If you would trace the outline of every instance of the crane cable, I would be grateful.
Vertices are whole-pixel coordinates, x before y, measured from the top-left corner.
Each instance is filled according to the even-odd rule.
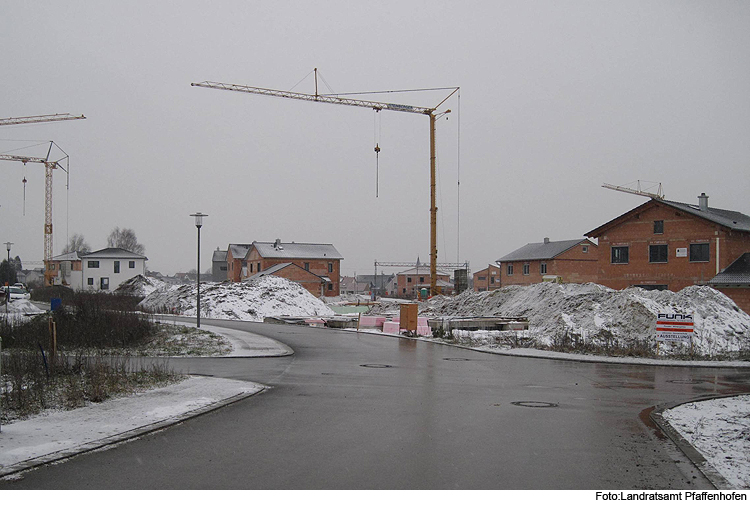
[[[380,110],[376,110],[374,116],[374,137],[375,145],[374,150],[376,154],[376,198],[380,197],[379,196],[379,154],[381,150],[379,146],[379,142],[381,135],[381,117]]]

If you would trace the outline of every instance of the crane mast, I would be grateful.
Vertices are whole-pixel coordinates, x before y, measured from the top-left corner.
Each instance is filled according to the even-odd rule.
[[[16,161],[21,162],[25,165],[27,163],[37,163],[44,164],[45,168],[45,213],[44,236],[44,254],[45,266],[52,256],[53,246],[52,221],[52,188],[53,170],[59,167],[65,170],[59,162],[69,157],[67,156],[55,161],[49,161],[49,151],[47,158],[32,157],[6,154],[0,154],[0,160],[7,161]],[[50,146],[50,151],[53,144],[51,141]],[[45,278],[47,278],[46,271]]]
[[[45,210],[44,243],[45,279],[49,284],[50,277],[46,269],[53,253],[52,212],[52,202],[53,170],[57,168],[60,161],[68,158],[67,154],[62,159],[55,161],[49,161],[49,156],[54,143],[50,141],[50,147],[45,159],[12,155],[0,154],[0,160],[19,161],[25,164],[29,162],[36,163],[43,163],[45,167]],[[0,119],[0,126],[34,123],[53,122],[86,119],[85,115],[72,115],[68,113],[33,116],[13,117]],[[24,177],[24,190],[26,180]]]
[[[459,90],[459,86],[452,88],[452,92],[433,108],[355,99],[331,95],[320,95],[317,91],[317,69],[315,69],[316,93],[310,94],[226,83],[205,81],[200,83],[191,83],[191,86],[272,96],[291,99],[367,108],[379,111],[384,110],[427,115],[429,119],[430,157],[430,271],[431,278],[430,285],[430,295],[438,295],[437,284],[437,218],[436,195],[436,134],[435,127],[437,118],[451,111],[449,109],[438,114],[437,109]]]

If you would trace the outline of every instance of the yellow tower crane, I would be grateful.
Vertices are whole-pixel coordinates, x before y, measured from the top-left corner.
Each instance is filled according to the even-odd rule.
[[[69,158],[67,154],[59,160],[50,161],[50,155],[53,146],[59,147],[51,141],[45,158],[0,154],[0,160],[11,161],[19,161],[23,163],[41,163],[45,165],[45,209],[44,242],[45,280],[49,284],[48,263],[52,256],[53,250],[52,217],[52,171],[59,167],[68,173],[67,169],[62,166],[61,162]],[[85,115],[73,115],[67,113],[63,114],[56,114],[6,118],[0,119],[0,126],[34,123],[54,122],[85,119]]]
[[[459,87],[450,87],[451,93],[435,106],[431,108],[355,99],[326,94],[319,94],[317,87],[317,67],[315,71],[315,94],[310,94],[256,87],[207,81],[199,83],[191,83],[192,86],[272,96],[285,98],[350,106],[369,108],[377,111],[386,110],[427,115],[429,119],[430,147],[430,241],[431,245],[430,258],[430,271],[431,275],[430,290],[432,296],[438,294],[437,283],[437,218],[436,195],[436,149],[435,128],[436,120],[443,115],[450,113],[450,109],[438,113],[439,107],[458,91]],[[380,150],[376,146],[376,152]]]

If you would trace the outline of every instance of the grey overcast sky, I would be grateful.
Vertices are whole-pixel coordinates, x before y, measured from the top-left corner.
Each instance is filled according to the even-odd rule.
[[[54,173],[54,253],[58,255],[72,233],[82,233],[93,249],[103,248],[113,227],[132,228],[146,249],[148,268],[170,274],[196,267],[196,231],[190,212],[209,213],[202,231],[201,270],[208,268],[212,251],[232,243],[273,240],[332,243],[343,254],[342,274],[373,272],[373,261],[429,261],[429,124],[426,116],[329,105],[191,87],[190,82],[215,81],[313,93],[312,68],[321,71],[320,91],[337,93],[460,86],[461,91],[444,105],[453,112],[438,122],[438,241],[440,262],[470,261],[473,271],[531,241],[573,239],[647,200],[601,188],[602,182],[621,185],[639,180],[661,182],[668,199],[693,203],[705,191],[714,207],[750,212],[750,1],[411,1],[131,1],[4,1],[0,1],[0,118],[66,112],[85,115],[88,120],[0,127],[0,153],[39,155],[47,150],[34,142],[52,140],[70,155],[70,189],[63,171]],[[43,259],[44,167],[0,160],[0,242],[13,241],[12,255],[31,262]],[[360,96],[367,99],[434,107],[447,92]],[[374,142],[380,145],[378,198]],[[22,177],[28,178],[24,217]]]

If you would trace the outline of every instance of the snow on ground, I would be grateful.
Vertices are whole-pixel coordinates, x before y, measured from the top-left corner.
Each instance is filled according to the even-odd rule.
[[[665,411],[662,414],[677,431],[731,484],[738,489],[750,489],[750,394],[735,397],[714,399],[684,404]]]
[[[116,288],[115,293],[136,296],[145,297],[157,290],[165,288],[168,284],[158,279],[141,275],[138,275],[123,282]]]
[[[182,416],[239,395],[250,395],[260,392],[265,386],[256,383],[216,378],[190,377],[181,383],[147,391],[126,397],[116,398],[100,403],[93,403],[85,407],[66,411],[58,411],[8,424],[2,425],[0,447],[0,475],[14,471],[13,465],[42,457],[53,460],[110,443],[113,437],[124,439],[132,436],[133,431],[163,422],[167,423]]]
[[[262,322],[265,317],[274,316],[333,316],[334,312],[299,284],[282,278],[268,275],[254,280],[234,283],[217,283],[213,282],[201,283],[201,316],[208,318],[229,319]],[[140,304],[145,310],[163,313],[174,313],[189,316],[196,316],[197,295],[196,286],[191,284],[178,286],[166,286],[151,293]]]
[[[638,288],[615,290],[596,284],[571,284],[540,283],[526,286],[508,286],[494,291],[477,293],[468,291],[454,297],[438,296],[420,304],[420,316],[489,316],[522,317],[529,319],[529,332],[538,340],[548,345],[562,332],[572,333],[594,342],[604,343],[654,340],[656,315],[665,312],[693,313],[695,322],[693,339],[697,354],[710,355],[750,350],[750,316],[739,309],[733,301],[723,294],[707,286],[690,286],[676,293],[669,291],[649,291]],[[372,312],[397,312],[398,305],[385,303]]]
[[[13,321],[17,321],[24,320],[32,316],[44,313],[46,312],[41,309],[28,300],[24,299],[16,299],[18,300],[13,300],[7,305],[4,303],[0,305],[0,319],[7,319]]]

